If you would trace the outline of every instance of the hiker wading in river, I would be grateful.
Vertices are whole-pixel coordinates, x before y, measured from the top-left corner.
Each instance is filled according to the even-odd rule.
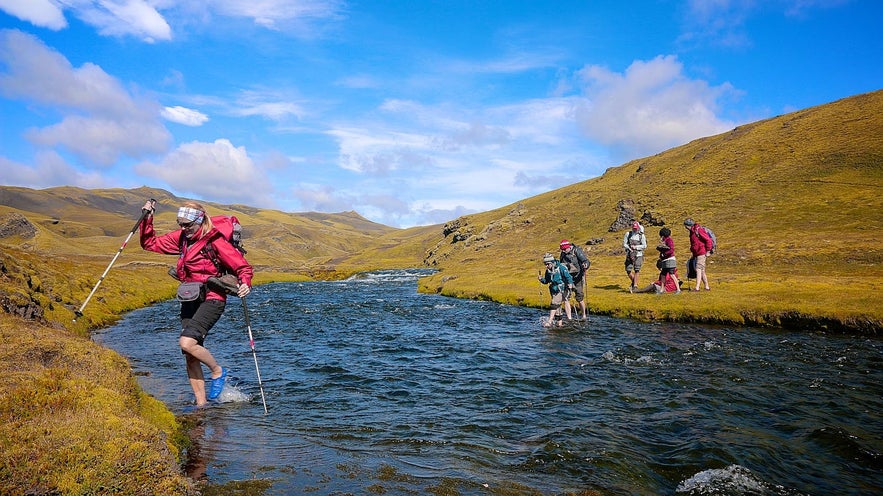
[[[181,283],[178,293],[182,329],[179,339],[179,345],[185,357],[187,374],[194,393],[197,407],[204,406],[208,401],[217,399],[223,388],[228,371],[218,364],[208,349],[204,347],[204,341],[209,331],[222,315],[226,305],[226,290],[205,283],[210,279],[219,277],[223,271],[235,276],[236,282],[232,283],[238,296],[243,297],[249,294],[253,273],[253,269],[238,250],[215,228],[202,205],[195,202],[186,202],[178,209],[177,220],[180,229],[158,236],[154,232],[153,219],[156,201],[147,201],[143,207],[148,213],[141,224],[140,241],[143,249],[154,252],[179,256],[174,274]],[[210,390],[207,395],[202,364],[210,369],[212,381]]]

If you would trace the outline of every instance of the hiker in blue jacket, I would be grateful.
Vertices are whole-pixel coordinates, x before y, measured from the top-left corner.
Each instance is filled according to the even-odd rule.
[[[571,320],[571,307],[569,301],[570,292],[574,287],[573,279],[567,269],[550,253],[546,253],[543,258],[543,262],[545,266],[545,273],[540,272],[538,279],[541,283],[549,285],[549,290],[551,298],[550,307],[550,312],[548,320],[544,325],[546,327],[551,327],[554,323],[555,314],[563,304],[567,319]]]

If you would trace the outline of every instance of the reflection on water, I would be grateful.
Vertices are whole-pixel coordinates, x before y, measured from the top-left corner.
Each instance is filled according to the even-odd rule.
[[[549,330],[539,326],[545,311],[415,293],[417,271],[390,271],[362,275],[347,281],[274,284],[256,288],[247,301],[269,413],[264,416],[240,301],[231,297],[226,314],[206,340],[211,351],[231,372],[231,400],[189,415],[198,418],[202,472],[213,482],[260,478],[273,481],[267,494],[346,493],[557,494],[593,490],[606,494],[872,494],[883,485],[883,426],[881,422],[881,342],[870,339],[771,331],[641,323],[593,316],[585,329]],[[129,358],[142,386],[177,413],[190,412],[192,397],[177,344],[177,303],[166,302],[130,314],[95,338]]]

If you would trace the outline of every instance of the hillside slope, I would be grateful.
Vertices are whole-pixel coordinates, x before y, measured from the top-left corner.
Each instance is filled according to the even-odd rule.
[[[563,237],[583,246],[593,262],[588,279],[588,299],[594,312],[621,316],[733,323],[859,328],[876,332],[883,316],[879,296],[883,250],[875,234],[881,232],[883,196],[883,90],[739,127],[726,133],[706,138],[607,170],[602,176],[524,200],[493,211],[462,217],[447,224],[426,260],[442,272],[423,282],[422,290],[522,304],[546,304],[547,297],[534,282],[542,252],[557,252],[557,244]],[[683,273],[690,247],[682,221],[688,216],[715,229],[720,246],[709,267],[713,292],[658,299],[627,294],[628,281],[623,270],[621,245],[628,219],[639,218],[646,227],[650,244],[655,246],[659,225],[671,227]],[[652,259],[647,260],[643,283],[655,279]]]

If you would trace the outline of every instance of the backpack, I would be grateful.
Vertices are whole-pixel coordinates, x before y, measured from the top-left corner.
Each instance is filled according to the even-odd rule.
[[[227,241],[243,255],[247,253],[241,243],[242,239],[242,227],[237,218],[233,216],[220,215],[211,217],[212,223],[215,227]],[[210,240],[204,247],[205,252],[222,275],[230,272],[223,267],[213,246]]]
[[[587,266],[586,271],[591,263],[583,252],[580,247],[573,245],[573,257],[560,257],[567,259],[562,264],[574,279],[578,277],[583,270],[581,266],[581,263],[585,262]],[[571,258],[576,258],[576,263],[572,262]]]
[[[235,248],[243,255],[248,252],[242,245],[242,227],[237,218],[233,216],[220,215],[211,217],[212,223],[219,233]],[[208,257],[222,275],[229,272],[223,267],[213,246],[211,240],[204,245],[203,249]],[[169,271],[169,275],[178,280],[176,268],[172,267]],[[181,246],[179,248],[183,254],[185,239],[183,234],[180,239]]]
[[[224,237],[227,241],[243,255],[248,252],[242,245],[242,227],[237,217],[233,216],[219,215],[221,216],[210,217],[214,226]]]
[[[717,243],[716,236],[713,231],[709,228],[705,226],[702,226],[702,228],[710,239],[711,239],[712,243],[712,247],[710,251],[709,250],[709,254],[714,254],[717,248]]]
[[[637,232],[637,233],[632,230],[629,231],[627,237],[627,243],[630,243],[631,238],[636,235],[643,236],[645,236],[643,229]],[[644,241],[646,245],[646,236]],[[640,236],[639,239],[640,241]]]

